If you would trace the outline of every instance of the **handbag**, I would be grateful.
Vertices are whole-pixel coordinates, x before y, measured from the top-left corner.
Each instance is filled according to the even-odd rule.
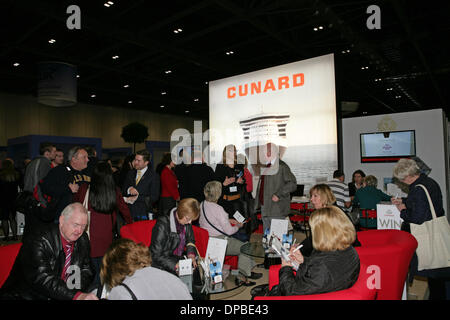
[[[432,219],[421,224],[416,224],[410,223],[411,234],[416,238],[418,245],[416,252],[418,257],[418,270],[433,269],[450,267],[450,226],[445,215],[437,217],[431,198],[428,191],[425,186],[420,184],[416,186],[419,186],[423,188],[427,197],[432,215]]]
[[[90,222],[91,218],[89,208],[88,209],[89,193],[90,187],[88,187],[88,188],[85,195],[83,202],[83,206],[86,210],[88,215],[88,222],[86,228],[86,232],[90,240],[90,231],[89,233],[90,226]]]
[[[198,250],[197,246],[193,243],[190,242],[185,245],[187,246],[191,246],[195,248],[197,253],[197,266],[198,267],[193,270],[193,285],[196,286],[203,286],[203,285],[205,281],[205,270],[203,269],[203,265],[207,266],[206,265],[204,258],[202,258]]]

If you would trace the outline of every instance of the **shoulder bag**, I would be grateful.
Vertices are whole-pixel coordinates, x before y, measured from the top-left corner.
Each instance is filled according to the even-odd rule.
[[[445,215],[437,217],[431,198],[428,191],[425,186],[420,184],[416,186],[420,186],[424,190],[428,200],[432,217],[432,219],[421,224],[416,224],[410,223],[411,233],[416,239],[418,243],[418,246],[416,251],[418,258],[418,270],[434,269],[441,268],[450,267],[450,226]]]

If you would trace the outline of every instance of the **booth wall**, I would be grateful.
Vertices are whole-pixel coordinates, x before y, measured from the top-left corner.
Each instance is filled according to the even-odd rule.
[[[432,110],[362,117],[342,119],[343,155],[343,160],[344,172],[346,175],[346,182],[350,182],[352,174],[355,170],[360,169],[364,171],[366,175],[372,174],[378,178],[378,188],[383,190],[383,178],[388,177],[392,177],[393,168],[396,163],[361,163],[360,152],[360,133],[365,133],[385,131],[415,130],[416,146],[416,155],[424,161],[432,170],[429,176],[438,182],[442,191],[444,208],[447,208],[446,213],[448,219],[450,217],[448,203],[449,194],[448,165],[447,136],[447,121],[441,108]]]
[[[154,113],[142,110],[135,110],[115,107],[92,105],[79,103],[72,107],[51,107],[38,104],[36,97],[0,93],[0,145],[7,145],[7,139],[29,135],[42,135],[90,137],[102,138],[102,148],[111,148],[130,147],[130,143],[125,143],[121,137],[122,127],[134,121],[138,121],[148,127],[149,136],[146,140],[161,141],[170,141],[171,132],[178,128],[185,128],[193,133],[193,124],[194,118]],[[145,148],[145,143],[135,145],[137,150]],[[203,130],[207,130],[207,123],[203,125]]]

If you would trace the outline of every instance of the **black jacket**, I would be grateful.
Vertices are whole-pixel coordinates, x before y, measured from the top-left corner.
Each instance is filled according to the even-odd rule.
[[[279,272],[279,285],[273,287],[268,295],[280,295],[284,296],[293,295],[306,295],[333,292],[346,289],[352,286],[356,281],[359,275],[360,265],[359,256],[354,248],[351,246],[344,250],[325,252],[313,251],[310,257],[304,257],[304,263],[300,265],[295,276],[292,268],[287,266],[281,268]]]
[[[73,194],[69,186],[70,183],[75,183],[79,185],[86,183],[90,183],[90,176],[88,176],[85,170],[81,171],[76,170],[69,165],[60,165],[50,170],[48,174],[42,181],[40,185],[42,193],[51,197],[51,202],[56,201],[56,209],[54,219],[58,218],[65,207],[73,202]]]
[[[127,195],[128,188],[133,187],[140,193],[137,199],[133,204],[129,204],[130,211],[133,218],[139,217],[147,214],[152,208],[152,203],[158,200],[160,192],[160,180],[158,175],[148,166],[145,174],[141,178],[138,184],[136,186],[136,176],[137,172],[135,168],[129,171],[125,180],[122,190],[123,195]]]
[[[174,251],[178,246],[180,242],[180,237],[177,232],[175,223],[174,210],[172,210],[168,216],[164,215],[159,217],[155,225],[152,230],[152,233],[150,249],[152,260],[152,266],[176,274],[175,267],[179,260],[183,259],[185,257],[174,255]],[[185,225],[186,235],[186,244],[191,243],[195,244],[195,239],[191,223]],[[186,254],[192,253],[196,255],[196,251],[194,247],[190,246],[186,246]]]
[[[186,166],[182,175],[179,178],[177,171],[175,171],[180,184],[182,184],[182,188],[180,191],[180,199],[189,198],[194,198],[200,203],[205,199],[203,190],[206,184],[210,181],[214,181],[214,172],[211,167],[204,163],[193,163],[193,164]]]
[[[24,241],[8,278],[0,290],[0,298],[5,299],[46,300],[52,299],[59,300],[72,300],[78,291],[87,292],[91,290],[90,286],[93,279],[94,273],[90,257],[90,244],[86,232],[75,242],[71,260],[71,265],[79,266],[81,275],[80,289],[69,289],[67,285],[61,278],[62,271],[64,267],[65,259],[65,255],[62,246],[60,231],[58,224],[52,224],[43,230],[30,234]]]
[[[404,224],[408,225],[407,229],[409,229],[409,223],[421,224],[432,219],[431,211],[427,197],[424,190],[416,185],[421,184],[425,186],[429,194],[436,212],[437,217],[442,216],[445,214],[442,197],[441,189],[435,180],[423,174],[420,174],[419,178],[409,186],[409,190],[408,197],[403,200],[407,208],[401,211],[400,216],[404,221]]]

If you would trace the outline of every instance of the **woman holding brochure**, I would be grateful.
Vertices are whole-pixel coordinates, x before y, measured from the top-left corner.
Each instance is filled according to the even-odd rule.
[[[279,284],[273,287],[268,294],[274,296],[303,295],[317,294],[337,291],[346,289],[352,286],[358,278],[360,265],[358,254],[352,245],[356,237],[356,232],[352,223],[340,209],[333,206],[329,206],[315,211],[310,218],[310,223],[314,250],[309,257],[304,257],[293,245],[290,250],[289,261],[282,259],[282,266],[279,272]],[[299,265],[295,275],[293,265]]]
[[[222,186],[220,182],[216,181],[209,181],[204,188],[205,201],[202,202],[200,206],[200,216],[199,221],[200,227],[206,229],[208,232],[210,237],[213,237],[227,240],[227,244],[226,255],[239,255],[238,264],[239,271],[247,278],[252,279],[259,279],[263,274],[251,272],[251,271],[256,264],[251,257],[241,253],[240,250],[241,246],[246,242],[242,241],[242,236],[236,236],[240,233],[245,222],[239,222],[235,219],[230,219],[227,213],[222,206],[218,205],[217,202],[222,193]],[[244,285],[249,286],[254,285],[256,282],[245,282]]]

